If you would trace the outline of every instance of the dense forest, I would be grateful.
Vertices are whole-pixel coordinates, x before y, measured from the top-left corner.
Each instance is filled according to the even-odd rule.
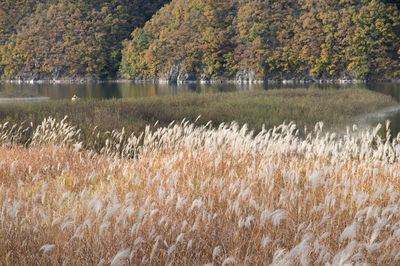
[[[77,78],[96,79],[116,78],[121,59],[122,41],[129,38],[131,32],[137,27],[141,27],[161,6],[170,1],[164,0],[59,0],[0,0],[0,74],[1,78],[44,79],[73,79]]]
[[[400,77],[400,17],[398,1],[368,0],[174,0],[162,9],[143,27],[132,32],[132,40],[124,44],[121,71],[125,77],[138,79],[155,77],[181,81],[196,79],[208,80],[217,78],[256,79],[391,79]]]
[[[0,78],[5,79],[108,79],[120,77],[135,79],[159,78],[174,81],[222,79],[336,79],[340,78],[361,79],[398,79],[400,75],[400,17],[398,1],[381,0],[179,0],[33,0],[0,0]]]

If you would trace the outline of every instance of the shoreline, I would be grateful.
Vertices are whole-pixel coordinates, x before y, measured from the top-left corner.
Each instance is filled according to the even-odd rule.
[[[400,83],[400,80],[394,79],[379,79],[371,80],[349,79],[266,79],[242,80],[218,78],[209,80],[197,80],[183,81],[181,80],[175,81],[162,78],[155,78],[153,79],[112,79],[108,80],[86,79],[56,80],[0,80],[0,84],[87,84],[110,83],[125,83],[148,84],[166,84],[177,85],[200,84],[208,84],[212,85],[225,84],[251,85],[264,84],[280,84],[284,85],[299,84],[299,85],[306,84],[335,84],[339,85],[350,84],[382,83]]]

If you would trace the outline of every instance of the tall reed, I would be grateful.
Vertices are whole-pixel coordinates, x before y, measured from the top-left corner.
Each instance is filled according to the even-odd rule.
[[[79,130],[68,124],[67,120],[57,121],[49,117],[35,129],[32,139],[23,146],[17,140],[18,134],[26,129],[11,130],[9,125],[0,125],[0,141],[0,263],[9,265],[24,264],[122,265],[126,264],[237,265],[249,264],[300,265],[378,264],[397,265],[400,259],[400,137],[378,136],[379,127],[369,131],[349,128],[346,134],[324,133],[322,122],[301,138],[294,123],[284,124],[269,130],[264,129],[256,135],[245,126],[239,127],[236,123],[222,124],[216,129],[208,125],[199,127],[187,121],[152,130],[149,126],[141,136],[130,135],[120,132],[95,133],[105,140],[104,145],[95,149],[80,139]]]

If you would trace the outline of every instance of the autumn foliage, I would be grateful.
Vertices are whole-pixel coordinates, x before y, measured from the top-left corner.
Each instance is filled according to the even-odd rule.
[[[142,0],[116,0],[112,1],[96,0],[62,0],[20,1],[2,0],[0,7],[0,76],[4,79],[98,79],[117,78],[119,71],[123,77],[135,79],[162,78],[170,76],[172,70],[192,79],[211,79],[217,77],[233,78],[239,70],[248,70],[254,73],[256,79],[387,79],[400,78],[400,19],[399,6],[395,1],[373,0],[299,0],[175,0],[171,2],[167,0],[148,1]],[[161,6],[168,4],[155,13]]]
[[[389,1],[371,0],[328,0],[320,1],[312,0],[290,1],[274,0],[205,0],[197,1],[174,0],[158,12],[143,28],[135,30],[132,35],[133,40],[125,44],[121,69],[126,77],[139,78],[166,77],[173,66],[179,66],[181,72],[193,74],[199,79],[207,79],[218,76],[233,77],[239,69],[253,71],[258,78],[284,79],[291,78],[299,79],[316,78],[346,78],[369,79],[399,77],[400,71],[399,59],[400,47],[400,15],[398,6]]]
[[[155,1],[135,0],[117,0],[113,1],[95,0],[86,1],[80,0],[56,0],[26,1],[2,0],[0,6],[0,76],[7,78],[44,79],[80,78],[84,77],[97,79],[116,77],[121,58],[122,41],[127,38],[134,28],[143,25],[152,15],[155,11],[168,1],[159,0]]]

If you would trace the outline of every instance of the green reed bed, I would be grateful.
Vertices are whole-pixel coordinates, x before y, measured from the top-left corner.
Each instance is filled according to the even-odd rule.
[[[51,116],[57,119],[62,119],[68,115],[68,121],[81,129],[81,134],[87,138],[92,135],[94,126],[103,131],[125,128],[126,132],[142,132],[147,124],[153,124],[158,121],[158,126],[165,126],[174,121],[180,121],[185,118],[192,121],[201,116],[197,124],[204,124],[211,120],[215,126],[225,122],[237,121],[240,126],[247,122],[249,128],[259,131],[264,124],[267,129],[286,121],[294,121],[300,129],[305,126],[312,127],[319,121],[324,121],[325,128],[336,129],[355,122],[355,117],[387,107],[395,105],[395,101],[389,96],[362,89],[323,90],[311,89],[284,89],[278,90],[206,94],[185,94],[176,96],[156,97],[134,99],[90,100],[82,99],[77,102],[63,100],[39,103],[20,103],[0,105],[0,124],[9,121],[16,123],[27,122],[37,125],[46,117]]]

